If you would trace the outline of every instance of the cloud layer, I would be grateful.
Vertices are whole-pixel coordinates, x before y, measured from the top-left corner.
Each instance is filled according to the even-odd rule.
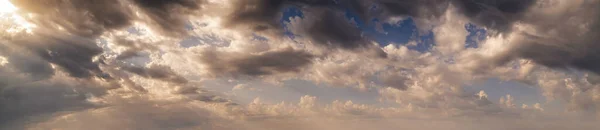
[[[598,47],[600,24],[600,1],[596,0],[438,0],[156,0],[48,0],[43,2],[32,0],[9,0],[20,10],[0,14],[0,35],[0,129],[213,129],[217,130],[290,129],[481,129],[598,129],[600,102]],[[373,25],[398,26],[398,21],[414,21],[416,35],[431,31],[435,45],[425,50],[415,50],[411,44],[394,44],[380,43],[363,28]],[[495,102],[491,100],[485,91],[472,92],[466,87],[489,79],[523,83],[540,91],[546,102],[516,104],[514,97],[508,95]],[[309,94],[286,102],[277,102],[290,96],[287,81],[304,81],[318,85],[312,92],[322,92],[332,96],[347,91],[376,95],[375,99],[338,99],[330,101]],[[484,40],[478,41],[476,48],[469,48],[464,44],[469,40],[466,25],[477,26],[485,30]],[[241,97],[253,93],[261,94],[274,93],[280,97],[246,99]],[[289,9],[299,10],[298,14],[290,16],[284,12]],[[259,85],[240,87],[254,82],[277,86]],[[361,100],[370,100],[370,103],[356,103]],[[420,39],[414,38],[410,40],[416,44]],[[227,89],[222,86],[238,87]]]

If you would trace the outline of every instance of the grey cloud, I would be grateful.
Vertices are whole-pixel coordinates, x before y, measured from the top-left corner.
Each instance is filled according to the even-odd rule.
[[[138,50],[130,49],[125,51],[117,55],[116,59],[119,60],[123,60],[135,57],[140,56],[139,52],[140,53]]]
[[[341,5],[346,8],[351,9],[349,10],[355,13],[359,16],[359,20],[363,20],[366,23],[371,23],[370,21],[373,17],[373,11],[371,11],[371,9],[374,5],[374,3],[373,1],[363,0],[345,0],[347,1],[342,1]]]
[[[223,95],[216,92],[209,91],[204,89],[200,87],[195,86],[191,84],[186,85],[174,87],[174,91],[170,92],[173,94],[177,94],[185,96],[189,99],[200,101],[208,103],[221,103],[230,106],[237,105],[239,104],[235,103],[228,99]]]
[[[241,24],[255,24],[250,26],[253,30],[260,31],[268,29],[279,29],[277,17],[281,17],[281,11],[286,0],[241,0],[236,3],[234,11],[229,17],[229,19],[226,24],[231,26],[235,26]]]
[[[289,6],[295,6],[299,7],[310,6],[332,6],[336,3],[332,0],[239,0],[235,3],[234,12],[228,16],[228,20],[226,24],[231,26],[248,25],[255,31],[261,31],[269,29],[282,30],[281,25],[279,25],[279,20],[282,16],[282,11],[284,7]]]
[[[205,3],[205,0],[134,0],[134,3],[140,7],[150,19],[151,23],[150,26],[159,31],[161,34],[169,36],[175,36],[175,37],[187,35],[187,31],[186,26],[188,23],[186,16],[193,14],[202,9],[201,5]]]
[[[354,22],[346,19],[342,12],[332,9],[315,7],[304,11],[306,17],[302,18],[294,18],[292,22],[288,23],[288,29],[296,35],[307,38],[312,41],[310,43],[329,49],[333,49],[338,48],[358,52],[366,52],[377,57],[387,57],[386,53],[375,45],[366,37],[362,33]]]
[[[0,72],[0,85],[0,115],[0,127],[4,128],[7,126],[22,129],[20,125],[25,122],[34,122],[43,120],[48,117],[43,115],[53,115],[58,112],[83,110],[97,107],[87,101],[89,95],[98,96],[104,95],[106,89],[97,85],[94,81],[82,80],[70,80],[54,77],[52,79],[44,80],[33,79],[32,77],[21,77],[16,73],[10,72],[3,69]]]
[[[156,10],[165,13],[170,7],[171,6],[180,6],[193,9],[198,9],[199,7],[198,3],[205,2],[202,0],[134,0],[137,4],[145,8],[152,9],[158,9]]]
[[[389,73],[386,74],[383,74],[379,76],[379,79],[381,79],[384,86],[389,87],[395,88],[401,90],[407,90],[409,87],[406,82],[409,80],[409,79],[405,77],[400,75],[401,74]]]
[[[146,68],[144,67],[128,66],[124,66],[120,68],[126,71],[133,73],[143,77],[148,78],[160,80],[168,82],[180,84],[184,84],[188,82],[184,77],[180,76],[174,72],[173,71],[170,67],[166,66],[158,65],[152,65]]]
[[[77,110],[83,108],[93,107],[92,104],[87,103],[85,93],[81,93],[74,90],[70,87],[59,87],[66,84],[44,85],[42,83],[32,83],[27,86],[19,86],[3,89],[0,101],[0,114],[4,115],[0,119],[0,124],[11,121],[20,120],[29,116],[32,116],[68,110]]]
[[[514,41],[513,45],[509,51],[505,53],[504,57],[509,58],[521,58],[530,59],[535,62],[553,68],[576,68],[596,73],[600,73],[600,53],[596,50],[600,50],[600,45],[596,44],[600,39],[600,17],[598,12],[600,12],[600,2],[596,1],[586,1],[571,5],[565,3],[554,5],[557,6],[568,6],[569,11],[561,12],[553,14],[546,14],[535,12],[528,14],[529,17],[523,20],[523,23],[534,27],[523,32],[516,32],[518,37]],[[539,9],[546,9],[550,10],[555,9],[550,7],[544,8],[540,7]],[[565,21],[563,22],[555,22],[557,21]]]
[[[160,49],[151,43],[147,43],[142,41],[136,40],[130,40],[125,38],[121,36],[114,36],[116,37],[112,37],[113,41],[113,44],[123,47],[127,48],[127,50],[117,55],[116,59],[119,60],[123,60],[138,56],[140,56],[140,53],[144,51],[156,51],[160,50]]]
[[[224,75],[245,75],[254,76],[269,75],[279,73],[294,72],[298,72],[305,66],[309,65],[312,61],[313,55],[303,51],[295,50],[291,48],[267,52],[256,54],[224,53],[212,50],[208,50],[202,53],[198,61],[208,66],[208,70],[211,74],[219,76]]]
[[[461,13],[469,18],[473,23],[492,29],[500,31],[500,32],[509,31],[513,23],[518,21],[522,19],[527,10],[536,4],[537,0],[453,0],[453,5],[457,7]]]
[[[425,17],[440,17],[446,11],[448,4],[448,0],[379,0],[377,5],[381,5],[384,10],[384,17],[395,16],[408,16],[420,18]]]
[[[332,47],[340,47],[346,49],[351,49],[363,47],[370,45],[369,42],[364,39],[360,31],[356,25],[345,19],[341,13],[337,12],[329,11],[328,9],[324,9],[328,11],[319,12],[315,14],[311,14],[314,18],[313,25],[306,28],[306,32],[301,32],[305,35],[307,35],[315,41],[316,43]]]
[[[37,34],[37,36],[24,37],[23,39],[17,39],[10,41],[10,45],[25,48],[24,50],[30,52],[34,55],[48,62],[56,65],[67,72],[73,77],[86,78],[102,75],[102,72],[99,67],[97,62],[93,62],[93,58],[103,52],[102,48],[96,46],[95,42],[83,37],[71,36],[58,36],[42,34]],[[40,73],[47,73],[48,71],[40,70],[41,68],[29,68],[39,70],[39,74]],[[37,65],[43,65],[41,62]]]
[[[6,68],[13,68],[13,70],[22,74],[29,75],[31,79],[36,80],[41,80],[49,78],[54,75],[55,71],[48,62],[41,58],[27,51],[17,47],[13,46],[7,46],[11,44],[2,43],[0,46],[0,54],[7,58],[9,64],[5,65]],[[2,73],[7,73],[6,71]]]
[[[586,77],[586,81],[590,83],[590,84],[597,85],[595,84],[600,84],[600,75],[594,74],[587,74]]]
[[[238,26],[242,25],[249,26],[255,31],[270,30],[283,31],[279,23],[282,13],[282,9],[286,6],[294,6],[300,8],[307,18],[304,18],[297,28],[292,28],[292,32],[299,35],[305,36],[313,40],[318,45],[334,48],[340,48],[348,50],[357,50],[360,48],[371,48],[373,47],[369,40],[362,36],[361,32],[355,24],[354,24],[343,15],[344,7],[355,11],[365,18],[368,17],[368,12],[364,11],[368,9],[367,2],[354,0],[337,2],[332,0],[248,0],[237,2],[233,14],[230,15],[226,25],[233,26]]]

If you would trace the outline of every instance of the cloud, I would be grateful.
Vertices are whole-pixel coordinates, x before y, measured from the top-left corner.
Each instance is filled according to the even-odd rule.
[[[293,33],[301,36],[305,36],[311,39],[315,44],[320,45],[327,47],[339,48],[346,49],[353,49],[369,47],[373,45],[362,36],[361,32],[356,25],[344,18],[345,17],[342,12],[326,9],[317,8],[304,12],[307,16],[301,19],[297,22],[290,23],[289,28]]]
[[[430,0],[426,1],[416,0],[407,0],[403,1],[393,0],[381,0],[377,2],[382,6],[388,16],[383,17],[389,17],[389,15],[404,16],[414,17],[418,18],[439,17],[445,12],[448,5],[448,0]]]
[[[0,129],[36,129],[45,128],[68,129],[101,128],[124,129],[396,129],[475,129],[484,127],[494,129],[595,129],[600,102],[600,88],[597,84],[598,64],[597,47],[599,24],[599,0],[554,1],[550,0],[384,0],[224,0],[115,0],[97,1],[75,0],[50,0],[42,2],[27,0],[12,0],[20,10],[15,14],[36,27],[23,30],[14,29],[18,22],[1,23],[0,61]],[[260,87],[260,91],[250,91],[256,86],[243,86],[244,82],[284,82],[289,79],[304,80],[326,86],[344,86],[347,88],[326,88],[332,91],[360,91],[378,96],[381,102],[360,103],[365,101],[342,99],[325,101],[321,98],[307,95],[291,102],[271,103],[258,100],[244,102],[233,95],[220,94],[219,88],[205,82],[231,79],[240,80],[239,85],[233,88],[236,92],[252,92],[281,91],[284,98],[289,88],[273,89]],[[409,45],[392,44],[383,47],[366,35],[357,23],[374,24],[373,19],[384,21],[396,21],[411,17],[420,29],[433,33],[435,44],[431,51],[421,52],[409,49]],[[500,102],[489,101],[493,96],[483,91],[475,93],[465,87],[492,78],[524,82],[539,89],[550,102],[541,104],[527,103],[520,106],[512,96],[503,97]],[[469,32],[463,26],[471,23],[487,30],[489,36],[476,48],[464,48]],[[293,17],[282,23],[283,10],[289,7],[300,9],[303,16]],[[546,107],[553,100],[560,100],[568,112],[555,111]],[[358,14],[360,19],[347,19],[348,11]],[[182,46],[183,42],[191,42],[192,46]],[[345,94],[331,91],[332,96]],[[134,61],[134,57],[145,61]]]
[[[460,12],[464,15],[469,18],[470,21],[481,26],[502,32],[509,31],[513,23],[521,21],[523,19],[524,15],[531,7],[535,6],[538,0],[483,0],[479,1],[465,0],[453,0],[452,4],[457,7]]]
[[[113,0],[94,2],[82,0],[69,0],[65,1],[57,0],[52,0],[45,2],[41,2],[30,0],[13,0],[12,3],[19,7],[24,13],[30,13],[35,16],[28,20],[42,28],[53,31],[59,31],[63,30],[75,35],[78,35],[84,37],[91,37],[101,35],[104,31],[126,27],[131,24],[132,18],[131,10],[124,5],[120,0]]]
[[[121,69],[125,71],[130,72],[139,76],[147,78],[155,79],[168,82],[179,84],[185,84],[188,82],[185,78],[178,75],[174,72],[172,71],[170,67],[158,65],[150,65],[150,66],[146,68],[146,67],[126,66],[121,67]]]
[[[282,31],[280,30],[284,29],[279,25],[279,21],[282,16],[282,12],[285,7],[298,7],[300,8],[317,6],[320,7],[336,7],[336,1],[332,0],[321,0],[317,1],[313,0],[238,0],[234,2],[233,12],[228,15],[228,19],[225,25],[235,26],[244,25],[249,26],[252,30],[256,31],[273,30],[273,29]]]
[[[506,54],[508,57],[523,58],[530,59],[534,62],[550,67],[557,68],[576,68],[597,73],[599,72],[596,61],[597,54],[593,50],[598,48],[594,42],[598,40],[597,37],[600,24],[596,6],[600,4],[598,1],[579,1],[574,3],[556,2],[556,9],[540,8],[536,8],[529,16],[537,15],[536,19],[525,19],[519,31],[514,32],[516,37],[512,44],[514,48]],[[570,21],[565,24],[559,24],[552,22],[548,22],[545,20],[566,20]],[[573,11],[568,11],[557,13],[548,13],[550,12],[569,9]]]
[[[30,75],[32,79],[36,80],[45,79],[49,78],[54,75],[55,71],[49,63],[43,59],[22,48],[11,46],[6,46],[9,44],[2,44],[1,54],[5,57],[8,63],[2,66],[4,68],[13,68],[4,71],[13,71],[24,74]]]
[[[133,4],[134,3],[139,6],[140,10],[144,11],[146,16],[145,16],[149,22],[151,27],[159,32],[164,35],[169,36],[180,37],[187,36],[188,34],[187,30],[189,30],[187,26],[189,23],[187,15],[195,15],[199,14],[198,10],[201,12],[206,2],[206,0],[133,0]]]
[[[413,17],[421,27],[426,27],[426,24],[442,17],[450,8],[450,6],[457,9],[457,13],[468,18],[470,22],[495,31],[504,32],[510,31],[512,24],[521,20],[526,12],[537,3],[537,0],[483,0],[479,1],[467,0],[428,0],[424,1],[420,0],[405,0],[401,1],[395,0],[380,0],[377,2],[380,6],[384,13],[381,17],[385,19],[389,18],[392,16]]]
[[[225,22],[225,26],[245,26],[255,31],[261,31],[268,30],[277,32],[277,36],[281,36],[284,30],[283,25],[280,25],[280,20],[282,16],[282,11],[284,7],[295,7],[300,8],[306,17],[300,18],[296,21],[291,23],[285,23],[288,29],[295,35],[299,35],[311,39],[311,43],[325,47],[332,48],[339,48],[347,50],[359,50],[366,48],[377,50],[368,39],[362,36],[361,32],[354,23],[346,19],[340,7],[347,7],[354,10],[364,10],[365,6],[359,1],[354,0],[342,2],[338,5],[336,1],[330,0],[315,1],[309,0],[251,0],[247,1],[239,1],[233,5],[233,12],[229,14]],[[383,53],[379,50],[379,55],[385,57]]]
[[[159,51],[159,49],[157,44],[160,44],[158,43],[154,43],[142,40],[143,39],[129,39],[126,37],[133,37],[131,36],[125,35],[127,36],[113,36],[111,41],[112,45],[125,48],[124,52],[120,52],[116,58],[116,60],[124,60],[139,56],[140,56],[140,53],[147,51],[152,51],[150,52]]]
[[[182,103],[172,103],[156,101],[152,101],[136,98],[134,99],[118,99],[121,100],[132,100],[129,102],[122,102],[96,109],[91,109],[60,115],[47,121],[32,125],[27,128],[32,129],[36,129],[47,128],[73,130],[82,129],[108,129],[112,128],[117,129],[148,129],[152,130],[169,129],[213,129],[226,130],[241,129],[240,125],[226,118],[221,117],[203,108],[194,108],[192,103],[180,102]],[[232,123],[237,124],[232,126]]]
[[[97,62],[92,59],[103,52],[102,48],[95,45],[95,42],[83,37],[71,36],[56,36],[39,34],[39,37],[29,37],[26,39],[13,40],[11,44],[26,48],[34,54],[50,63],[57,65],[69,73],[72,77],[88,78],[102,75],[102,73]]]
[[[224,75],[234,75],[232,76],[241,75],[256,76],[276,74],[279,73],[296,72],[300,71],[303,67],[309,65],[312,61],[313,55],[309,53],[299,50],[295,50],[291,48],[287,48],[283,49],[254,54],[234,53],[220,52],[208,49],[203,52],[199,57],[198,62],[207,66],[207,70],[213,75],[217,76]],[[237,54],[237,57],[233,56]],[[246,56],[239,56],[244,55]]]
[[[226,24],[232,26],[237,26],[245,24],[249,25],[252,30],[257,31],[262,31],[270,29],[275,29],[277,30],[282,28],[278,24],[278,18],[280,18],[282,14],[280,12],[283,8],[284,4],[286,4],[288,0],[244,0],[242,1],[237,1],[234,6],[233,12],[229,15],[228,20]]]
[[[19,72],[12,72],[6,68],[2,68],[0,75],[2,77],[0,89],[0,112],[3,116],[0,119],[0,127],[17,127],[13,129],[22,129],[26,124],[25,122],[29,120],[43,120],[58,112],[67,111],[76,111],[98,107],[94,104],[88,102],[88,97],[93,96],[102,96],[106,94],[106,89],[111,87],[108,85],[101,85],[95,80],[85,80],[73,78],[69,78],[66,74],[58,74],[48,79],[41,80],[34,77],[24,76],[20,75]]]
[[[469,119],[449,117],[426,117],[410,116],[415,113],[403,108],[387,108],[354,103],[350,101],[335,101],[323,104],[316,102],[318,97],[306,95],[300,98],[298,103],[279,103],[271,104],[257,100],[244,107],[229,108],[222,105],[197,103],[184,101],[172,102],[142,100],[138,99],[127,99],[131,102],[124,102],[97,109],[77,112],[63,115],[44,122],[31,125],[28,128],[55,128],[68,129],[95,128],[99,127],[104,128],[160,129],[216,129],[220,130],[235,129],[251,130],[269,128],[301,130],[312,129],[330,129],[334,130],[351,129],[364,129],[373,128],[386,130],[399,129],[397,128],[435,130],[433,129],[472,130],[487,126],[491,129],[532,129],[532,130],[573,128],[578,129],[594,129],[594,122],[584,121],[573,123],[564,123],[567,117],[555,118],[558,120],[546,120],[536,117],[524,117],[520,119],[513,119],[502,117],[484,117],[476,119]],[[475,121],[479,123],[466,123]],[[142,108],[153,108],[151,109],[140,109]],[[432,123],[437,125],[426,125]]]

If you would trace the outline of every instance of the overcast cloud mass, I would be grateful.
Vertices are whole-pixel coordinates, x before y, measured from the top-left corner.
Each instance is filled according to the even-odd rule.
[[[113,129],[156,130],[174,129],[191,130],[396,130],[400,129],[417,130],[600,130],[600,0],[0,0],[0,129],[15,130],[45,130],[50,129],[73,130],[109,130]],[[380,39],[407,37],[404,42],[385,42]],[[408,28],[409,33],[396,34],[394,29]]]

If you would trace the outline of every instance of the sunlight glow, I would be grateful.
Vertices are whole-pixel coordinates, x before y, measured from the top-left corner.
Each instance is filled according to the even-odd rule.
[[[0,66],[4,66],[9,63],[7,59],[8,58],[6,58],[2,56],[0,56]]]
[[[8,0],[0,0],[0,13],[7,13],[16,11],[18,9]]]
[[[11,13],[11,14],[0,15],[1,19],[0,17],[1,22],[10,25],[5,31],[9,33],[15,33],[24,31],[28,33],[31,33],[33,29],[37,27],[36,25],[29,22],[21,16],[15,13]]]
[[[10,34],[19,32],[23,32],[31,33],[33,29],[37,26],[25,20],[33,17],[35,16],[32,14],[23,14],[17,13],[18,9],[18,8],[13,5],[10,1],[11,0],[0,0],[0,23],[2,23],[4,27],[8,27],[6,28],[2,28],[4,31]]]

